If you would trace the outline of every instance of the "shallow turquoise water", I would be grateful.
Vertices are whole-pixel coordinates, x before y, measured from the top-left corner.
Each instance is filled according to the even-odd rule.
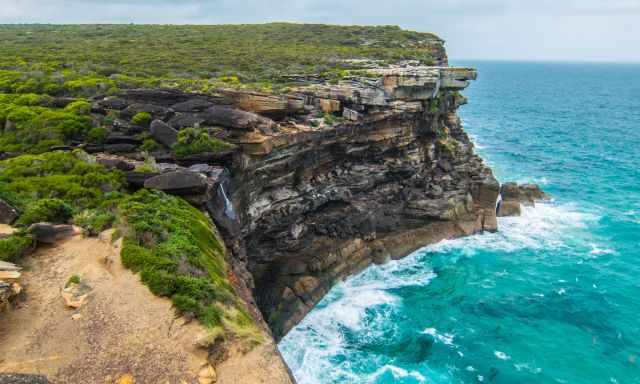
[[[421,249],[404,259],[372,267],[336,286],[318,306],[278,345],[299,383],[640,383],[640,65],[615,64],[462,62],[479,68],[479,79],[465,92],[471,102],[460,113],[479,153],[489,162],[500,180],[535,181],[556,198],[553,202],[526,209],[522,217],[500,219],[500,232],[444,242]]]

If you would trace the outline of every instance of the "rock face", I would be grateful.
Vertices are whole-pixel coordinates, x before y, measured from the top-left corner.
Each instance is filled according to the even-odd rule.
[[[354,117],[316,125],[280,122],[267,133],[257,123],[237,125],[235,142],[242,148],[231,167],[232,176],[225,188],[226,195],[216,194],[212,199],[227,199],[226,203],[210,204],[210,210],[233,252],[236,261],[250,273],[238,274],[253,285],[257,303],[276,338],[281,337],[317,303],[335,282],[376,262],[404,256],[422,246],[442,239],[497,229],[496,202],[500,188],[491,171],[473,151],[473,145],[463,130],[456,111],[460,98],[456,91],[465,87],[468,80],[475,78],[474,70],[434,67],[422,67],[409,70],[402,68],[386,68],[377,82],[369,78],[348,79],[334,85],[322,84],[298,88],[309,109]],[[230,203],[238,218],[221,220],[219,211]]]
[[[180,195],[209,212],[226,241],[233,273],[248,294],[242,297],[257,304],[277,340],[289,331],[322,297],[339,280],[372,264],[406,255],[423,246],[439,240],[497,229],[496,202],[501,188],[490,170],[476,154],[455,110],[467,100],[459,94],[477,74],[474,69],[422,65],[411,61],[378,68],[381,63],[372,63],[364,76],[349,76],[335,82],[306,78],[291,78],[296,84],[286,96],[223,90],[216,97],[163,90],[135,90],[93,102],[107,113],[119,113],[124,120],[135,111],[146,110],[155,117],[149,134],[169,148],[178,130],[196,125],[218,138],[236,145],[235,149],[218,153],[202,153],[179,158],[166,149],[153,153],[158,163],[177,163],[179,168],[164,167],[155,173],[127,172],[130,186],[153,188]],[[439,53],[438,65],[447,65],[444,50]],[[126,131],[130,128],[114,125],[113,130]],[[536,191],[527,189],[526,196],[534,196]]]

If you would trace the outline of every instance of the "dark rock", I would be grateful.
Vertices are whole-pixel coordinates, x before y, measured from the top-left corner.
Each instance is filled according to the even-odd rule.
[[[59,145],[57,146],[53,146],[49,148],[51,152],[52,151],[70,151],[74,149],[72,146],[64,145]]]
[[[51,244],[70,236],[77,234],[75,228],[71,225],[62,224],[56,225],[48,223],[35,223],[28,227],[28,232],[33,235],[34,239],[38,242]]]
[[[18,218],[18,213],[16,209],[6,202],[0,198],[0,223],[5,224],[11,224]]]
[[[98,102],[97,104],[106,109],[121,110],[127,107],[127,103],[124,99],[117,97],[106,97]]]
[[[214,166],[207,164],[193,164],[195,165],[191,165],[188,169],[189,171],[196,172],[209,175],[218,175],[224,172],[224,168],[219,166]]]
[[[209,101],[201,99],[190,99],[190,100],[175,104],[171,106],[171,110],[172,109],[177,112],[199,112],[204,110],[213,106],[214,104]]]
[[[151,115],[156,118],[163,119],[170,117],[174,112],[169,108],[152,104],[135,103],[130,105],[120,113],[122,114],[120,115],[131,118],[138,113],[143,112],[149,113]]]
[[[71,97],[53,97],[47,104],[47,106],[54,108],[63,108],[72,103],[76,101],[78,99]]]
[[[48,384],[49,382],[45,376],[41,375],[22,374],[4,373],[0,373],[0,384]]]
[[[263,126],[270,126],[273,122],[256,114],[224,106],[215,106],[208,109],[202,113],[202,117],[205,119],[205,123],[209,125],[216,125],[243,130],[253,130]]]
[[[109,144],[102,146],[104,151],[108,153],[128,153],[133,152],[137,150],[138,146],[134,144],[123,143],[121,144]]]
[[[180,113],[175,116],[168,121],[169,125],[178,130],[184,128],[197,126],[205,122],[204,118],[198,114],[188,113]]]
[[[207,185],[207,181],[206,177],[199,173],[187,171],[175,171],[166,173],[147,179],[144,183],[144,188],[157,189],[171,194],[186,195],[200,194],[205,192]]]
[[[116,134],[111,134],[105,139],[105,144],[109,145],[114,144],[125,144],[140,145],[142,144],[142,140],[138,138],[132,136]]]
[[[126,172],[125,177],[127,181],[130,186],[136,188],[140,188],[144,187],[146,180],[159,175],[159,173],[152,173],[138,172],[132,171],[134,172]]]
[[[233,156],[236,150],[231,150],[215,153],[203,153],[179,157],[175,159],[176,163],[185,166],[190,166],[196,164],[200,164],[204,163],[215,164],[228,165],[232,164],[233,160]]]
[[[151,136],[157,141],[165,146],[169,148],[177,142],[177,136],[178,132],[166,123],[160,120],[155,119],[151,124],[150,127]]]
[[[123,171],[130,171],[134,169],[135,165],[122,159],[116,158],[99,158],[95,161],[110,169],[117,169]]]

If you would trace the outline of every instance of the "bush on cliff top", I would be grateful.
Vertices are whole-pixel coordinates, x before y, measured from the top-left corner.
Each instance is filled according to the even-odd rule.
[[[35,155],[23,155],[0,162],[0,197],[18,209],[23,215],[17,223],[26,225],[35,220],[65,220],[69,218],[67,207],[71,207],[71,214],[78,213],[85,209],[94,209],[108,202],[109,199],[114,198],[113,193],[121,190],[124,186],[124,178],[121,172],[106,170],[102,165],[86,163],[70,152],[50,152],[45,154]]]
[[[185,128],[178,133],[178,140],[172,147],[172,151],[179,156],[185,156],[203,153],[217,153],[235,148],[234,145],[210,136],[206,130],[198,128]]]

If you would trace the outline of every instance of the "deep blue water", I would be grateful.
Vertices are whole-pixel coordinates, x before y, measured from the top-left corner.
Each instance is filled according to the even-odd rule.
[[[470,102],[460,110],[466,129],[474,139],[477,150],[492,167],[500,181],[538,182],[556,199],[552,202],[525,209],[523,217],[499,219],[500,232],[443,242],[422,249],[404,259],[373,267],[335,287],[320,304],[278,345],[299,383],[640,383],[640,65],[620,64],[481,62],[461,64],[478,67],[479,79],[464,92]]]

